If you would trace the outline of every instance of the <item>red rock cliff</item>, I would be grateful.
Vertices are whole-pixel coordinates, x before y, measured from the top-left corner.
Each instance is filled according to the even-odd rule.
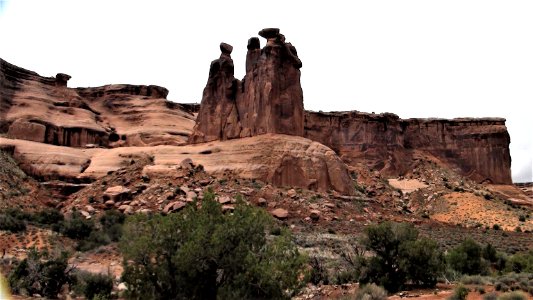
[[[296,49],[290,43],[286,43],[283,35],[279,33],[279,29],[269,28],[258,32],[261,36],[267,39],[267,45],[260,50],[259,38],[251,38],[248,43],[248,49],[246,63],[246,74],[242,82],[234,78],[234,66],[231,58],[232,46],[224,43],[220,45],[222,53],[220,58],[211,63],[208,81],[203,93],[202,101],[194,129],[189,141],[195,143],[254,136],[267,133],[277,133],[303,136],[303,95],[300,83],[300,69],[302,64],[297,55]]]
[[[70,76],[60,73],[53,77],[45,77],[6,62],[0,58],[0,133],[6,133],[8,137],[64,146],[79,147],[94,145],[106,147],[155,145],[164,144],[178,145],[185,144],[194,124],[194,116],[178,104],[165,100],[169,90],[159,86],[119,85],[109,85],[100,87],[71,89],[66,86]]]
[[[406,172],[411,166],[414,151],[421,151],[434,156],[472,179],[480,182],[485,181],[508,184],[512,182],[510,171],[511,160],[509,149],[510,138],[505,125],[505,119],[496,118],[466,119],[411,119],[403,120],[392,114],[368,114],[369,113],[353,112],[346,112],[325,113],[317,112],[305,112],[305,137],[323,143],[337,152],[346,163],[353,164],[363,162],[375,169],[390,175],[400,175]]]

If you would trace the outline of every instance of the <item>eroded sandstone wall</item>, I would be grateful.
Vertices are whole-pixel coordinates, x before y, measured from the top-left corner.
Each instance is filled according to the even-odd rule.
[[[392,175],[399,175],[408,171],[411,165],[415,150],[430,154],[468,177],[479,182],[503,183],[508,184],[512,183],[510,171],[511,161],[509,149],[510,138],[505,125],[505,119],[497,118],[483,118],[477,119],[469,118],[448,120],[444,119],[409,119],[403,120],[392,114],[372,114],[357,112],[335,112],[331,113],[313,112],[308,111],[305,115],[305,137],[323,143],[334,150],[349,164],[364,162],[376,170]]]
[[[197,143],[254,136],[267,133],[276,133],[303,136],[303,95],[300,83],[300,69],[302,64],[298,57],[295,47],[285,41],[285,37],[279,33],[279,29],[270,28],[260,31],[259,35],[267,39],[266,45],[261,49],[259,39],[254,37],[249,40],[246,62],[246,74],[242,81],[234,78],[234,65],[230,55],[233,47],[224,43],[220,44],[221,53],[220,58],[211,63],[207,85],[204,90],[201,104],[194,129],[188,142]]]
[[[185,144],[192,130],[195,118],[192,111],[166,99],[169,91],[165,88],[153,85],[135,85],[119,84],[85,88],[68,88],[67,83],[70,78],[67,74],[59,73],[54,77],[43,77],[36,73],[19,67],[0,59],[0,132],[11,138],[28,140],[48,144],[73,147],[109,147],[132,146],[175,145]]]

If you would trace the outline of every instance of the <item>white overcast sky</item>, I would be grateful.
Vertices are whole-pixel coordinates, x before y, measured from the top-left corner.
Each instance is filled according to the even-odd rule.
[[[248,39],[264,27],[277,27],[296,48],[303,63],[302,80],[305,108],[312,110],[356,110],[370,112],[393,112],[403,118],[416,117],[505,117],[511,137],[512,173],[514,181],[532,181],[533,131],[533,115],[529,107],[533,99],[533,1],[506,0],[388,1],[277,1],[202,1],[36,0],[0,0],[0,58],[50,77],[61,71],[72,76],[69,87],[94,86],[114,83],[155,84],[170,89],[169,99],[178,102],[199,102],[207,79],[210,61],[219,57],[219,43],[223,41],[235,46],[233,54],[236,77],[244,77],[246,45]]]

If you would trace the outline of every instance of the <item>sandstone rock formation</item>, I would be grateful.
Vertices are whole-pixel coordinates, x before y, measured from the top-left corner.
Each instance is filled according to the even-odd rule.
[[[345,165],[333,151],[324,145],[301,137],[271,134],[266,134],[260,136],[198,145],[178,146],[125,147],[109,149],[80,149],[50,145],[28,141],[0,138],[0,145],[10,145],[14,147],[14,157],[21,162],[21,166],[27,173],[40,177],[49,176],[45,179],[61,179],[69,181],[90,181],[104,176],[110,171],[117,170],[136,156],[145,153],[154,156],[154,166],[149,166],[151,174],[167,174],[171,168],[181,168],[180,164],[185,159],[189,158],[197,165],[201,164],[208,173],[215,175],[232,172],[243,178],[256,179],[272,183],[277,186],[298,187],[322,191],[335,190],[343,194],[353,194],[352,182]]]
[[[6,133],[9,137],[34,141],[43,143],[75,147],[84,147],[88,145],[108,147],[130,145],[185,144],[194,124],[194,116],[178,104],[165,100],[169,90],[156,86],[111,85],[100,87],[71,89],[66,86],[70,76],[60,73],[53,77],[43,77],[34,72],[15,66],[0,59],[0,133]]]
[[[410,168],[414,151],[421,151],[437,158],[460,173],[478,182],[485,182],[508,184],[512,183],[510,171],[511,160],[509,149],[510,138],[505,125],[505,119],[498,118],[462,119],[411,119],[403,120],[392,114],[369,114],[354,111],[326,113],[318,112],[305,112],[305,137],[331,147],[349,164],[363,162],[369,165],[374,169],[390,175],[400,175]]]
[[[300,83],[300,69],[302,65],[294,46],[285,42],[285,37],[279,33],[279,29],[271,28],[260,31],[259,35],[267,39],[267,45],[260,50],[259,38],[254,37],[249,40],[246,62],[246,74],[242,81],[235,79],[233,62],[230,56],[232,47],[224,43],[220,44],[222,52],[220,58],[211,63],[208,81],[204,91],[200,109],[193,132],[189,139],[190,143],[197,143],[253,136],[268,133],[277,133],[303,136],[303,95]]]

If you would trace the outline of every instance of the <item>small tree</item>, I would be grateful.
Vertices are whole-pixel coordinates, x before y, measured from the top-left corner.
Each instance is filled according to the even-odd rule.
[[[20,262],[11,272],[8,279],[11,288],[14,293],[31,295],[35,294],[39,294],[48,298],[57,298],[62,286],[70,280],[66,253],[57,258],[50,258],[44,253],[37,252],[34,248],[28,253],[28,257]]]
[[[483,273],[487,267],[485,263],[482,259],[482,250],[481,246],[474,241],[470,239],[466,239],[457,247],[451,250],[447,257],[449,265],[454,269],[459,272],[470,275],[479,274]]]
[[[412,225],[405,223],[399,223],[385,222],[378,225],[373,225],[366,228],[365,233],[365,237],[361,242],[364,247],[374,253],[374,256],[368,257],[359,256],[357,260],[359,267],[359,281],[363,284],[372,282],[385,287],[385,289],[391,292],[395,292],[399,289],[409,280],[416,284],[432,286],[436,284],[437,277],[444,268],[444,259],[435,242],[424,238],[418,240],[418,232]]]
[[[214,194],[206,192],[200,208],[195,201],[182,212],[165,216],[157,215],[151,216],[139,215],[128,218],[124,227],[124,232],[120,245],[124,258],[124,266],[123,281],[128,285],[127,296],[133,299],[214,299],[218,297],[226,299],[263,298],[287,298],[296,292],[302,283],[300,279],[304,271],[305,260],[292,242],[288,231],[282,230],[279,236],[267,236],[268,229],[272,224],[272,218],[263,211],[240,202],[232,214],[224,214],[219,203],[214,200]]]

